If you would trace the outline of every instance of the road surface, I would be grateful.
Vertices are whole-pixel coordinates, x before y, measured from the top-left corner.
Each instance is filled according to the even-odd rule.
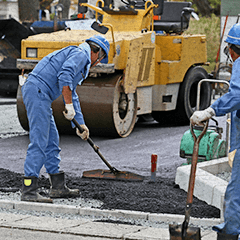
[[[151,158],[151,154],[157,154],[158,158],[157,165],[157,176],[168,177],[174,177],[176,172],[177,167],[187,160],[180,158],[179,154],[180,142],[184,132],[188,130],[190,126],[161,126],[155,121],[149,122],[138,122],[135,127],[134,131],[126,138],[118,138],[112,139],[101,137],[92,137],[93,141],[100,147],[100,151],[112,166],[122,171],[131,171],[146,176],[150,176]],[[11,104],[7,105],[0,105],[0,156],[1,154],[0,168],[6,168],[12,171],[23,173],[23,168],[27,147],[29,143],[28,132],[24,131],[19,123],[17,115],[16,104]],[[81,176],[82,172],[86,170],[101,169],[107,169],[107,167],[93,150],[88,143],[82,140],[78,136],[72,135],[60,135],[61,156],[62,160],[60,165],[62,170],[77,176]],[[225,118],[220,118],[219,125],[225,125]],[[45,175],[45,170],[43,167],[41,174]]]

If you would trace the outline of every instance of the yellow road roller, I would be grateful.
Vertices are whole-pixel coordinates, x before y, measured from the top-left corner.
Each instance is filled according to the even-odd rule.
[[[200,80],[210,76],[202,66],[207,64],[206,41],[206,35],[187,35],[183,33],[188,27],[189,21],[193,10],[190,2],[167,2],[162,0],[148,1],[141,0],[133,1],[122,0],[122,6],[116,8],[112,2],[97,1],[96,5],[89,4],[84,0],[80,0],[80,9],[82,13],[83,19],[78,20],[79,30],[69,26],[66,30],[50,33],[44,33],[29,37],[21,41],[21,59],[17,59],[17,67],[22,70],[22,77],[33,69],[37,62],[49,53],[70,45],[79,45],[92,36],[99,33],[90,26],[97,24],[100,28],[109,29],[105,34],[110,44],[109,60],[107,64],[99,64],[91,69],[88,78],[77,89],[85,121],[90,130],[91,135],[97,135],[111,137],[127,137],[133,130],[138,117],[151,114],[153,118],[161,124],[174,122],[180,124],[188,123],[189,118],[196,107],[197,85]],[[66,133],[73,132],[70,122],[65,119],[62,113],[64,106],[61,96],[52,103],[53,113],[60,133]],[[19,120],[24,129],[28,131],[28,122],[24,105],[22,99],[21,88],[19,84],[17,96],[17,108]],[[200,109],[204,109],[209,106],[211,97],[211,87],[210,83],[204,83],[201,88],[201,98]],[[95,14],[95,19],[85,19],[84,14],[91,9]],[[72,26],[78,22],[71,22]]]

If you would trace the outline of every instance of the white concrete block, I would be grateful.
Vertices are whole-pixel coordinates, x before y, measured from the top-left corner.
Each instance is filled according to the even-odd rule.
[[[14,209],[14,207],[15,201],[4,200],[0,200],[0,208],[7,209]]]
[[[94,215],[96,217],[104,217],[108,218],[110,217],[115,218],[134,219],[140,219],[147,220],[148,218],[148,213],[135,211],[119,210],[105,210],[95,209],[85,208],[81,208],[79,214],[85,216],[92,216]]]
[[[15,203],[15,208],[18,210],[43,211],[48,211],[56,213],[76,214],[79,214],[79,210],[80,208],[76,206],[61,205],[57,205],[48,203],[37,203],[20,201]]]
[[[106,217],[106,218],[110,215],[112,211],[110,210],[102,210],[98,209],[84,208],[80,208],[79,210],[79,214],[83,216],[89,216],[102,217]]]
[[[226,185],[218,185],[214,187],[213,192],[213,196],[212,205],[222,210],[222,208],[223,202],[222,202],[224,197],[227,185],[227,183],[224,184]]]
[[[190,223],[198,226],[210,227],[216,225],[220,224],[221,220],[219,219],[209,218],[211,219],[207,218],[196,218],[190,217]]]
[[[149,215],[149,213],[136,211],[122,210],[115,210],[115,211],[111,213],[111,216],[120,218],[123,217],[124,219],[128,219],[139,220],[139,219],[143,220],[147,220]]]
[[[175,183],[179,185],[181,189],[185,190],[186,192],[188,188],[189,177],[190,169],[190,167],[188,166],[184,166],[177,168],[177,170],[175,178]]]
[[[185,215],[184,217],[184,215],[170,214],[164,214],[150,213],[148,217],[148,220],[154,222],[164,222],[169,223],[167,222],[171,223],[173,222],[178,223],[182,223],[184,220]]]
[[[213,205],[212,204],[213,188],[214,187],[218,184],[210,177],[208,176],[203,176],[200,178],[196,178],[195,182],[194,195],[195,196],[200,199],[203,200],[209,204]]]
[[[196,171],[196,178],[200,178],[204,176],[204,177],[208,176],[209,178],[213,176],[214,176],[214,175],[210,173],[205,171],[199,167],[198,167]],[[188,176],[189,178],[189,175]]]

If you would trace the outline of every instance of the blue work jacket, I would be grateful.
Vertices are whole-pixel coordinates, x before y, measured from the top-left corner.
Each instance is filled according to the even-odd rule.
[[[87,43],[83,43],[78,46],[69,46],[64,48],[60,50],[55,51],[46,56],[40,61],[29,75],[28,80],[32,82],[36,85],[40,87],[50,98],[53,101],[59,97],[62,93],[63,86],[69,86],[72,91],[72,98],[74,107],[76,114],[75,118],[79,124],[84,124],[84,120],[82,115],[78,97],[76,90],[77,85],[81,85],[88,75],[91,64],[91,51],[90,47]]]
[[[230,152],[236,149],[240,149],[240,57],[236,59],[233,65],[232,70],[232,74],[230,82],[230,86],[228,92],[214,102],[211,106],[215,111],[217,117],[218,116],[222,116],[226,114],[231,112],[231,126],[230,147]]]

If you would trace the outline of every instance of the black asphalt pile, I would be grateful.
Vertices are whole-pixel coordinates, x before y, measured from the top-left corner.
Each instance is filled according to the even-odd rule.
[[[185,211],[186,199],[187,193],[179,188],[180,187],[174,183],[174,178],[165,178],[157,177],[156,182],[152,183],[150,182],[150,178],[146,178],[143,182],[133,182],[123,181],[105,180],[91,179],[72,176],[66,173],[66,183],[68,187],[80,189],[81,194],[81,198],[99,200],[103,202],[101,209],[117,209],[139,211],[143,212],[158,213],[179,214],[184,215]],[[194,197],[193,204],[191,211],[191,216],[199,218],[220,218],[220,210],[217,208],[209,205],[205,202]],[[0,168],[0,192],[2,188],[21,188],[22,180],[22,174],[12,172],[6,169]],[[39,185],[44,189],[49,189],[50,186],[49,181],[46,177],[42,176],[39,179]]]

